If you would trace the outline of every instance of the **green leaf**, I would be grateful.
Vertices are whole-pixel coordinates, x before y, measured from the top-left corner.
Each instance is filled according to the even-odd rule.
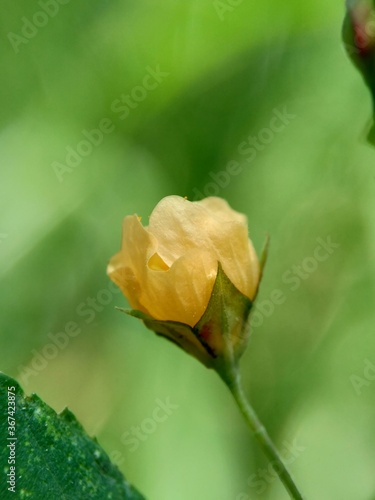
[[[4,374],[0,373],[0,437],[1,441],[0,470],[2,475],[0,499],[10,498],[58,500],[72,500],[87,499],[102,500],[106,499],[119,500],[140,500],[145,499],[124,478],[95,439],[89,438],[73,414],[67,408],[59,415],[34,394],[29,397],[25,396],[17,382]],[[15,493],[7,490],[13,484],[7,482],[10,477],[11,467],[15,467]]]

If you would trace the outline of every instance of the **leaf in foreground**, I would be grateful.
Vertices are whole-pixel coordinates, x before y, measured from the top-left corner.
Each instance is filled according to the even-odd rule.
[[[143,496],[128,483],[95,439],[89,438],[73,414],[67,409],[58,414],[35,395],[26,397],[17,382],[0,372],[0,473],[2,477],[0,483],[0,499],[13,498],[43,500],[73,500],[86,499],[103,500],[107,499],[118,500],[144,500]],[[12,487],[13,471],[15,475],[15,493],[7,489]],[[15,393],[15,399],[11,396]]]

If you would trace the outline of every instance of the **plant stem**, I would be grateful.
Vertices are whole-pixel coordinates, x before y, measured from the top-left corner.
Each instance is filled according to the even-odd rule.
[[[303,500],[303,496],[299,491],[290,473],[283,462],[279,453],[268,434],[265,428],[247,399],[243,391],[239,375],[225,381],[231,392],[249,427],[253,432],[263,451],[270,461],[275,471],[289,493],[291,498],[295,500]]]

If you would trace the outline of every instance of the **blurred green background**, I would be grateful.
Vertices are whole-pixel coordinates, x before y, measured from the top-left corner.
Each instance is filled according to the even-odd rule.
[[[286,300],[257,325],[241,365],[246,392],[281,450],[294,446],[294,455],[283,453],[308,500],[373,500],[375,496],[375,337],[374,333],[375,209],[375,151],[360,139],[370,116],[370,97],[358,74],[347,59],[339,39],[345,2],[266,0],[262,2],[197,0],[68,2],[41,7],[46,2],[4,1],[1,18],[1,182],[0,186],[1,324],[0,370],[17,377],[28,393],[36,392],[58,412],[68,405],[91,435],[95,435],[125,474],[150,500],[207,500],[288,499],[283,488],[267,469],[268,465],[219,378],[177,348],[147,331],[139,321],[116,312],[115,306],[126,306],[125,298],[113,291],[105,272],[107,261],[119,249],[122,218],[136,212],[146,219],[159,199],[173,193],[193,199],[202,194],[217,194],[248,215],[251,238],[260,252],[267,232],[271,235],[271,250],[258,302],[264,306],[274,289],[280,289]],[[320,239],[329,238],[339,246],[294,288],[282,275],[312,257]],[[73,321],[81,331],[63,348],[42,350]],[[175,407],[164,423],[154,424],[149,420],[158,404],[168,398]],[[276,133],[267,133],[276,110],[295,116]],[[81,142],[106,119],[110,120],[111,132],[90,137],[96,146]],[[141,441],[128,443],[134,425],[148,430]],[[258,139],[257,155],[243,152],[250,135]],[[223,174],[229,162],[237,162],[237,175]],[[69,148],[82,153],[78,160]]]

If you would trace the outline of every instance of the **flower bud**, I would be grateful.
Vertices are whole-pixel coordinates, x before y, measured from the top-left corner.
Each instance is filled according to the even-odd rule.
[[[121,251],[110,260],[107,271],[109,276],[121,289],[134,310],[125,312],[143,320],[147,327],[177,344],[209,367],[222,371],[222,365],[236,363],[244,350],[248,339],[248,319],[252,304],[257,292],[261,275],[261,267],[248,234],[246,217],[230,208],[224,200],[214,197],[207,198],[197,202],[191,202],[179,196],[168,196],[160,201],[151,214],[148,226],[143,227],[137,215],[127,216],[124,221]]]
[[[347,0],[347,10],[343,26],[343,38],[345,47],[348,54],[354,64],[361,73],[371,93],[373,104],[373,110],[375,107],[375,6],[373,0]],[[375,145],[375,128],[373,124],[368,136],[368,140]]]

